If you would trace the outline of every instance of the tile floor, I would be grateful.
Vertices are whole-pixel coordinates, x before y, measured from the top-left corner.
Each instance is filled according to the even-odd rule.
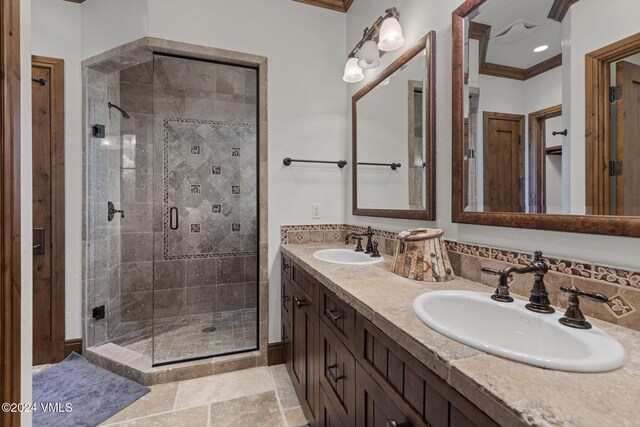
[[[283,364],[270,367],[260,367],[195,379],[150,386],[150,392],[104,422],[99,426],[128,427],[134,426],[151,427],[224,427],[228,426],[285,427],[298,427],[308,424],[288,374]],[[34,373],[43,369],[51,365],[42,365],[34,368]]]
[[[211,356],[231,352],[256,348],[257,343],[256,308],[209,314],[193,315],[157,320],[155,324],[155,340],[153,321],[131,322],[123,322],[118,325],[112,334],[111,342],[150,357],[157,363],[187,359],[202,356]],[[203,332],[203,328],[215,326],[216,330],[212,332]]]

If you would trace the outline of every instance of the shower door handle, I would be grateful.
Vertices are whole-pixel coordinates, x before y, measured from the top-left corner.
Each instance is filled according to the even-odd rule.
[[[169,221],[170,229],[173,230],[177,230],[178,228],[178,208],[176,207],[171,207],[169,213]]]

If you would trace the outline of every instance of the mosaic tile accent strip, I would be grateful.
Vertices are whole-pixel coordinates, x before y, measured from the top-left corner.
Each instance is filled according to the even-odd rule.
[[[613,312],[616,317],[621,317],[626,315],[634,311],[634,308],[624,300],[622,296],[616,295],[607,302],[607,305],[612,312]]]
[[[574,277],[597,280],[612,284],[640,289],[640,271],[629,270],[616,267],[597,265],[588,262],[549,257],[545,257],[551,271]],[[446,240],[445,242],[447,249],[451,252],[520,265],[527,265],[534,259],[532,254],[503,249]],[[341,224],[325,224],[321,225],[286,225],[281,227],[281,243],[310,243],[311,241],[304,232],[311,232],[319,230],[331,230],[362,233],[366,232],[366,227]],[[397,243],[397,232],[374,229],[375,236],[386,238],[387,247]],[[393,248],[386,248],[385,253],[393,255]]]
[[[257,162],[257,124],[170,117],[165,117],[163,121],[164,138],[163,145],[163,202],[164,206],[163,229],[163,256],[164,260],[253,256],[257,254],[257,230],[258,214],[256,168]],[[172,231],[169,226],[169,207],[178,206],[179,223],[188,225]],[[217,166],[229,160],[234,155],[234,167],[224,168]],[[240,153],[241,147],[246,147],[242,157]]]
[[[593,273],[595,279],[604,281],[610,283],[626,286],[629,286],[633,288],[640,289],[640,272],[623,270],[618,268],[595,265]]]

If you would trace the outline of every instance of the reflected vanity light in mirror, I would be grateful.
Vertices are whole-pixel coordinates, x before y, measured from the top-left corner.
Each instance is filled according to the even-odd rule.
[[[547,50],[550,47],[547,45],[542,45],[537,47],[532,50],[536,53],[539,53]]]
[[[363,80],[364,76],[362,68],[358,64],[358,59],[352,56],[347,62],[343,76],[343,80],[348,83],[355,83]]]

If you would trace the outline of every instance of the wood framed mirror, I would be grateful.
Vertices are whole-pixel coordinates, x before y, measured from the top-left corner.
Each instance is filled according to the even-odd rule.
[[[352,97],[352,143],[353,173],[352,210],[354,215],[399,218],[435,220],[435,32],[431,31],[414,46],[408,50]]]
[[[630,0],[610,3],[581,0],[467,0],[452,14],[452,220],[457,223],[640,237],[640,104],[640,84],[631,84],[640,79],[640,34],[633,16],[640,14],[640,3]]]

